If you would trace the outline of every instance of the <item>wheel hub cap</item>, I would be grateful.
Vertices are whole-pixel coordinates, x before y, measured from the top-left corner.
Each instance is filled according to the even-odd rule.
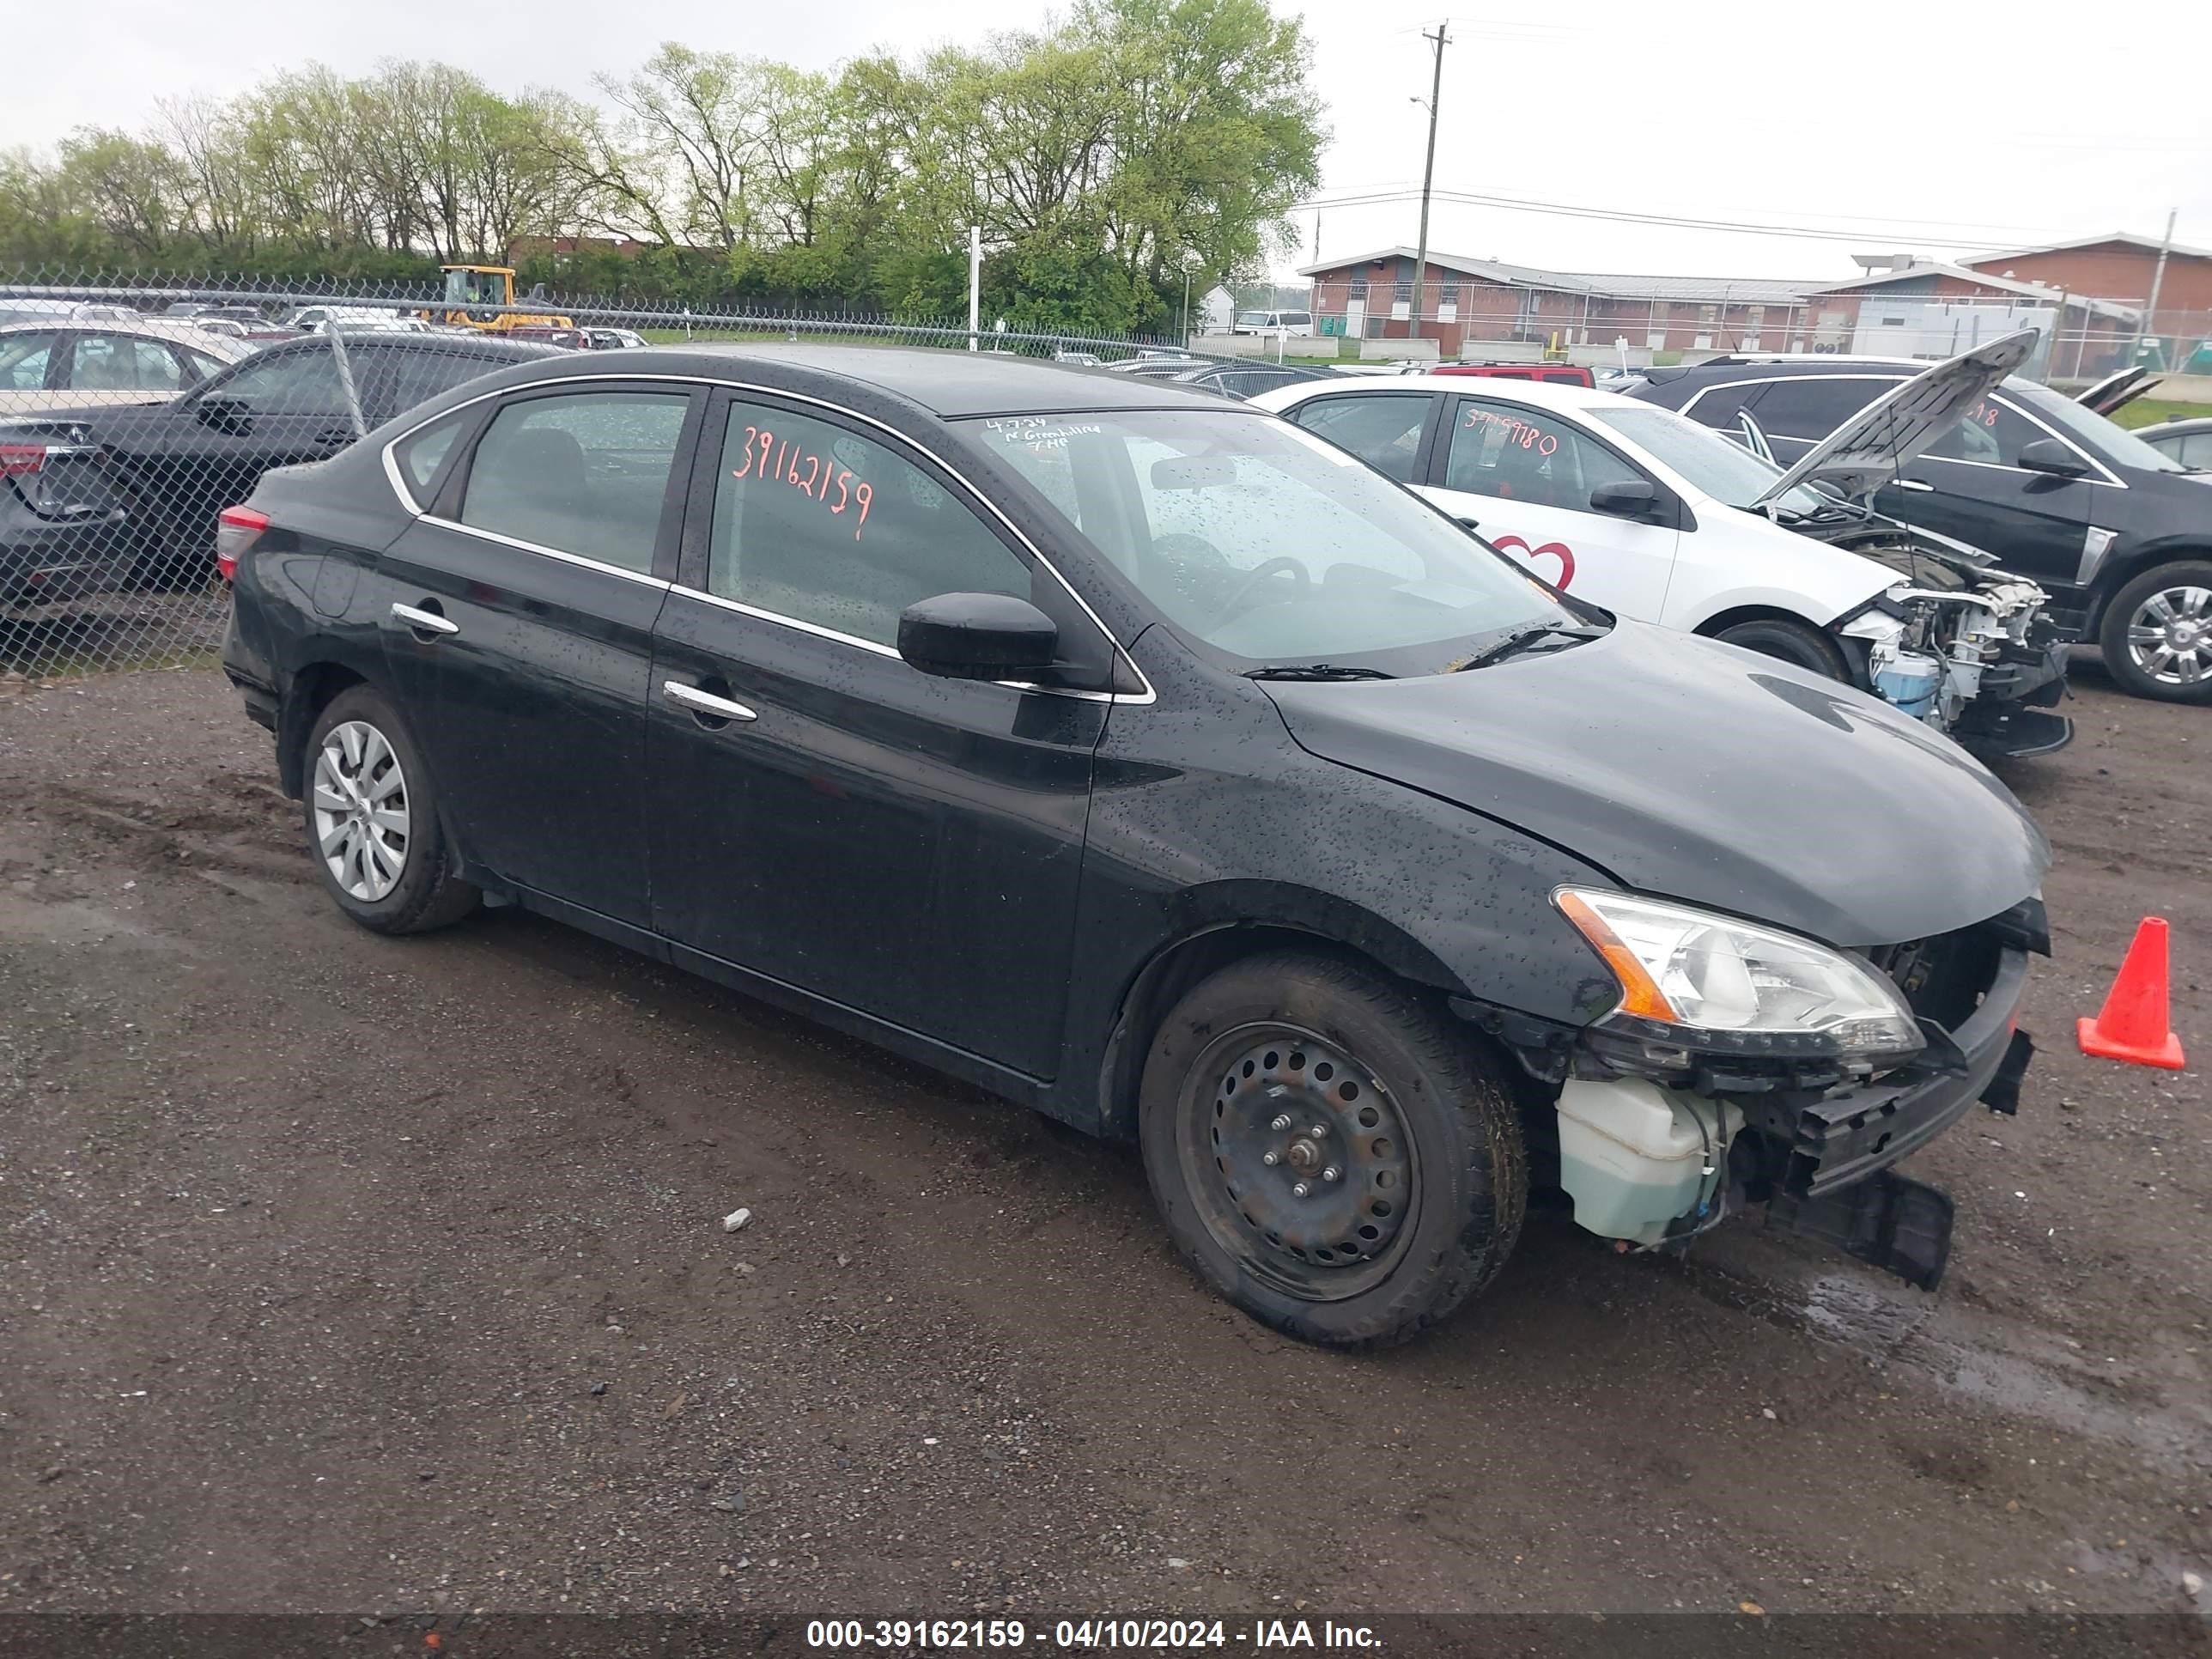
[[[2195,685],[2212,677],[2212,589],[2182,586],[2151,594],[2131,617],[2127,631],[2128,649],[2137,668],[2163,684]]]
[[[341,889],[355,899],[373,902],[387,896],[406,868],[411,819],[407,781],[395,750],[378,729],[364,721],[347,721],[331,729],[318,751],[311,788],[312,817],[319,854]]]
[[[1306,1033],[1279,1029],[1231,1035],[1208,1053],[1211,1103],[1204,1107],[1215,1201],[1208,1206],[1250,1251],[1308,1284],[1371,1265],[1398,1241],[1410,1206],[1411,1152],[1395,1106],[1382,1082],[1342,1049]]]

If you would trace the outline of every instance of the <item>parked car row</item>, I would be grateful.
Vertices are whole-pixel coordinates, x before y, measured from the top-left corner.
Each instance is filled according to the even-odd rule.
[[[216,336],[195,346],[177,342],[189,325],[142,323],[136,332],[79,333],[45,366],[49,380],[87,361],[87,339],[124,341],[134,354],[171,352],[176,374],[164,402],[119,392],[111,398],[74,380],[27,394],[0,388],[0,602],[28,603],[131,584],[166,585],[207,579],[220,510],[246,498],[267,469],[323,459],[350,445],[360,433],[489,369],[552,354],[547,346],[489,337],[454,337],[380,331],[349,337],[350,397],[328,339],[310,337],[245,353]],[[9,332],[0,331],[0,362],[7,362]]]
[[[1883,516],[1990,551],[2003,566],[2045,588],[2063,638],[2096,643],[2114,680],[2136,696],[2175,702],[2212,702],[2212,476],[2082,404],[2033,381],[2013,376],[1995,383],[1881,481],[1870,505]],[[1914,380],[1927,366],[1912,361],[1838,356],[1723,358],[1691,368],[1647,370],[1628,395],[1680,413],[1790,465]]]
[[[1555,586],[1625,615],[1745,647],[1875,694],[1985,754],[2021,755],[2051,751],[2071,738],[2071,722],[2051,711],[2063,696],[2067,653],[2040,587],[1947,538],[1931,536],[1857,505],[2021,359],[2033,337],[2015,336],[1926,372],[1910,388],[1918,425],[1908,434],[1888,404],[1869,430],[1847,427],[1785,471],[1669,410],[1595,389],[1508,379],[1434,376],[1303,385],[1261,395],[1259,400],[1424,494]]]
[[[1489,1283],[1512,1253],[1532,1186],[1564,1191],[1580,1225],[1633,1249],[1681,1242],[1750,1205],[1927,1285],[1948,1251],[1949,1201],[1891,1169],[1979,1103],[2011,1111],[2033,1045],[2014,1025],[2029,955],[2047,950],[2044,838],[2001,784],[1927,720],[1816,668],[1635,619],[1708,564],[1835,565],[1858,556],[1790,528],[1835,501],[1667,410],[1583,390],[1438,378],[1364,392],[1336,381],[1277,391],[1294,419],[1160,379],[989,353],[703,344],[594,355],[485,341],[541,354],[439,393],[323,461],[275,467],[221,511],[220,556],[236,587],[224,667],[274,749],[329,897],[363,927],[402,934],[453,923],[488,900],[535,910],[818,1018],[1096,1133],[1135,1139],[1167,1229],[1202,1278],[1254,1316],[1304,1340],[1370,1347],[1415,1335]],[[1455,520],[1472,501],[1502,524],[1536,492],[1669,545],[1620,578],[1656,591],[1645,605],[1591,603],[1607,553],[1511,558]],[[1838,605],[1917,629],[1929,578],[1887,610],[1832,578]],[[1888,635],[1806,624],[1820,650],[1873,653]]]

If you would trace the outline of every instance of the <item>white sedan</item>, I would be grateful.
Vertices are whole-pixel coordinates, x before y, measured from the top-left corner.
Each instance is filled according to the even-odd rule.
[[[1322,381],[1267,391],[1252,400],[1331,441],[1423,495],[1553,586],[1619,614],[1733,642],[1875,691],[1938,727],[1997,753],[2039,752],[2063,744],[2071,726],[2040,713],[2064,677],[2063,649],[2039,634],[2046,595],[1971,550],[1875,520],[1826,489],[1784,480],[1780,468],[1711,430],[1648,403],[1575,386],[1424,375],[1360,383]]]
[[[254,349],[252,343],[218,337],[183,323],[93,319],[81,316],[0,325],[0,416],[34,414],[51,409],[166,402]]]

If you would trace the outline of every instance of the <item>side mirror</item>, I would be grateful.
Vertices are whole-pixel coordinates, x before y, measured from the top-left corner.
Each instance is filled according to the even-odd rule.
[[[1656,487],[1646,480],[1607,482],[1594,489],[1589,500],[1591,511],[1630,520],[1647,517],[1657,509],[1658,497]]]
[[[2026,469],[2062,477],[2083,477],[2088,471],[2087,466],[2074,451],[2056,438],[2043,438],[2027,443],[2020,452],[2018,465]]]
[[[908,605],[900,618],[896,641],[901,658],[921,672],[948,678],[986,681],[1027,676],[1052,666],[1057,656],[1057,625],[1028,600],[997,594],[953,592]]]
[[[251,430],[252,422],[250,405],[238,398],[218,395],[211,395],[202,398],[197,405],[196,415],[200,423],[212,429],[232,434],[242,434]]]

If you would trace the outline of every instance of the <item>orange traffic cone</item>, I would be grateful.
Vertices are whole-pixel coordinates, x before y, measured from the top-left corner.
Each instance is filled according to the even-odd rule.
[[[2185,1063],[2179,1039],[2168,1026],[2168,925],[2163,918],[2146,917],[2142,922],[2099,1017],[2078,1020],[2077,1040],[2084,1054],[2169,1069],[2180,1070]]]

